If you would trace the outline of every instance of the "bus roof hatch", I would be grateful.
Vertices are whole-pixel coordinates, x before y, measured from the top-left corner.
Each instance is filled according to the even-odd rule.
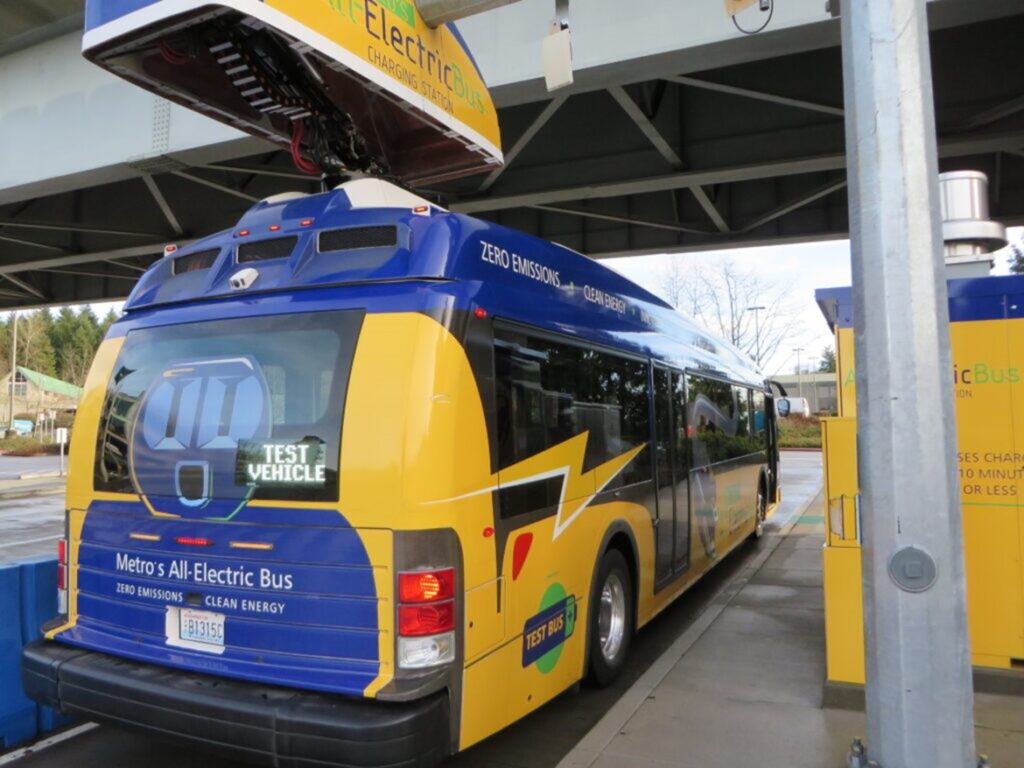
[[[430,28],[409,0],[87,0],[83,53],[90,60],[139,86],[289,150],[297,167],[308,173],[334,176],[357,172],[395,177],[414,187],[475,173],[503,163],[496,111],[480,72],[453,23]]]

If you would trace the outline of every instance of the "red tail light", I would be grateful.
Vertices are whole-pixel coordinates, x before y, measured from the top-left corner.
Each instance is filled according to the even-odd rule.
[[[180,545],[186,546],[207,547],[212,546],[213,542],[207,538],[195,537],[187,537],[181,536],[174,539]]]
[[[57,556],[58,564],[63,565],[67,564],[67,541],[64,539],[59,539],[57,546]]]
[[[399,603],[427,603],[450,599],[454,596],[455,578],[455,571],[451,568],[425,571],[399,573],[398,580]]]
[[[443,602],[414,605],[400,605],[398,615],[398,634],[404,636],[419,636],[434,635],[453,630],[455,623],[455,614],[454,601],[448,600]]]

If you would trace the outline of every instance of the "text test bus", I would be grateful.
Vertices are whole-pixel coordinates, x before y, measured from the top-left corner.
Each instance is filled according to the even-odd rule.
[[[71,445],[66,543],[61,544],[64,614],[24,654],[24,682],[31,697],[70,713],[240,751],[248,759],[285,764],[429,765],[492,734],[589,675],[605,684],[622,666],[635,627],[642,626],[746,537],[761,533],[778,478],[771,398],[763,376],[737,350],[703,333],[657,298],[612,271],[568,249],[435,207],[382,181],[365,179],[318,196],[281,196],[255,205],[235,228],[168,255],[145,274],[97,353],[80,407]]]

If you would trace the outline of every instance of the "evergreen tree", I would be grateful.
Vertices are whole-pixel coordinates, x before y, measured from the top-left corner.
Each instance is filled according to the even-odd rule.
[[[120,314],[112,308],[110,308],[107,313],[99,324],[100,340],[105,336],[111,325],[119,319]]]
[[[1011,273],[1020,274],[1024,274],[1024,236],[1020,242],[1010,244],[1011,260],[1009,269]]]
[[[823,351],[821,361],[819,367],[819,372],[836,372],[836,357],[835,352],[832,346],[826,346]]]
[[[49,335],[55,354],[57,376],[63,380],[80,385],[83,384],[93,357],[101,339],[100,322],[91,307],[87,306],[76,312],[66,307],[61,309],[50,327]]]
[[[18,343],[17,364],[48,375],[57,375],[54,349],[49,336],[53,323],[52,317],[46,309],[41,309],[34,312],[22,315],[18,320]]]

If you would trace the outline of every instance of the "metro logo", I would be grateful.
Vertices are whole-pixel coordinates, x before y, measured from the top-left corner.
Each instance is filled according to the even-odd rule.
[[[136,490],[154,512],[189,517],[215,518],[233,514],[250,494],[251,485],[236,480],[236,459],[240,443],[265,440],[270,434],[270,396],[267,383],[258,364],[247,356],[172,362],[154,377],[143,397],[133,431],[129,451],[132,480]]]

